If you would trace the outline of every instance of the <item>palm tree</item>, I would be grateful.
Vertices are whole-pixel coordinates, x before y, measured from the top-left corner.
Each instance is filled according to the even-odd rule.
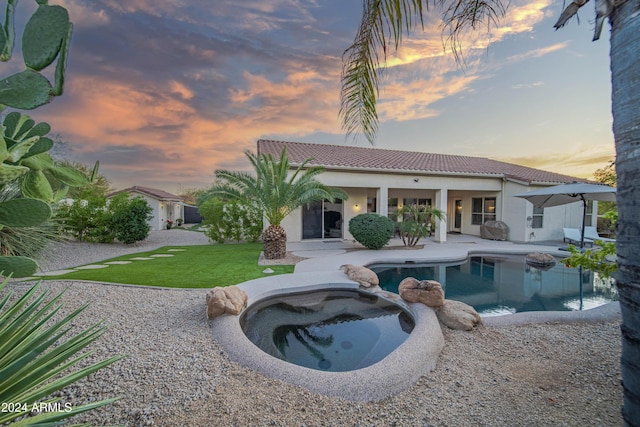
[[[306,159],[290,174],[292,168],[287,155],[285,146],[278,160],[271,155],[257,155],[249,151],[244,152],[254,168],[255,174],[222,170],[215,170],[215,176],[221,182],[207,192],[209,196],[215,196],[227,200],[238,200],[257,207],[263,212],[265,217],[270,224],[262,235],[264,246],[264,256],[268,259],[280,259],[286,256],[286,232],[280,225],[284,218],[301,206],[312,202],[326,199],[332,202],[336,199],[347,200],[347,195],[342,190],[331,188],[317,181],[316,177],[324,171],[323,167],[309,165],[311,158]]]
[[[432,231],[435,227],[435,219],[444,220],[446,216],[444,212],[429,205],[422,205],[413,204],[404,206],[397,212],[403,219],[400,225],[400,232],[404,245],[412,247],[416,245],[421,238],[430,236]]]
[[[622,315],[622,346],[621,369],[624,394],[623,418],[627,425],[640,425],[640,300],[640,209],[640,186],[635,184],[640,168],[640,64],[640,8],[637,0],[594,0],[596,28],[593,40],[598,40],[604,19],[608,16],[611,27],[610,48],[613,128],[616,147],[616,164],[618,204],[617,245],[618,273],[616,278]],[[509,2],[500,0],[475,1],[471,0],[363,0],[364,6],[362,22],[353,43],[343,54],[342,96],[340,113],[346,133],[362,132],[370,142],[374,140],[378,121],[376,106],[379,67],[386,57],[388,46],[392,45],[397,49],[401,43],[403,34],[415,28],[431,9],[437,8],[442,14],[445,34],[455,53],[459,52],[458,35],[467,29],[494,23],[503,15]],[[588,0],[575,0],[565,8],[554,27],[561,28]]]

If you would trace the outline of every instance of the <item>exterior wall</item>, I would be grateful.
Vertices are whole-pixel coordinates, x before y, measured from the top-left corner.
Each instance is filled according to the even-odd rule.
[[[151,229],[155,231],[166,229],[166,221],[170,219],[170,220],[174,221],[174,226],[176,218],[184,218],[184,213],[183,206],[177,202],[169,201],[162,201],[139,192],[131,192],[130,197],[142,197],[149,205],[152,209],[152,218],[148,222]]]
[[[431,199],[433,207],[445,211],[447,219],[436,226],[435,235],[436,241],[446,241],[446,233],[454,230],[453,216],[455,199],[462,200],[462,221],[459,233],[480,236],[480,225],[472,225],[472,198],[496,197],[496,219],[505,222],[509,227],[509,241],[524,242],[548,240],[562,240],[563,236],[562,227],[580,228],[582,218],[582,203],[577,203],[544,209],[543,228],[532,229],[533,205],[522,198],[516,198],[515,195],[539,188],[497,177],[449,176],[430,176],[415,174],[374,173],[363,171],[341,171],[329,170],[318,176],[318,180],[326,185],[343,189],[349,197],[343,204],[343,220],[342,239],[353,240],[353,236],[348,231],[348,223],[354,216],[367,211],[367,197],[378,197],[376,213],[387,216],[388,212],[387,198],[397,198],[400,205],[403,198],[424,198]],[[302,209],[298,209],[285,219],[281,225],[286,229],[288,241],[302,241]],[[594,205],[593,223],[598,210]]]

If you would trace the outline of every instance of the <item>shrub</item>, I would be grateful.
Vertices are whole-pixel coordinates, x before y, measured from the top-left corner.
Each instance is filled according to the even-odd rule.
[[[104,197],[93,194],[85,194],[85,200],[76,200],[58,207],[56,215],[61,222],[64,231],[83,241],[102,243],[113,243],[115,239],[126,244],[131,244],[146,239],[150,230],[148,222],[151,218],[152,209],[142,197],[136,197],[129,200],[127,193],[122,193],[112,198],[108,206]]]
[[[216,198],[211,198],[199,204],[199,213],[203,216],[202,224],[206,226],[205,233],[211,240],[219,243],[223,243],[227,241],[241,241],[256,242],[260,237],[263,228],[262,213],[254,207],[240,202],[224,202]]]
[[[141,197],[128,198],[127,193],[121,193],[111,199],[109,207],[112,217],[112,221],[116,239],[125,244],[131,244],[140,241],[145,240],[149,234],[150,228],[148,222],[152,217],[151,215],[152,209],[146,201]]]
[[[386,245],[392,237],[394,232],[394,223],[388,218],[372,213],[363,213],[352,218],[349,222],[349,231],[358,242],[370,249],[380,249]]]

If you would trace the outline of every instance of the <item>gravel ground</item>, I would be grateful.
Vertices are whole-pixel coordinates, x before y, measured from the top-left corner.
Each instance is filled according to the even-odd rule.
[[[435,370],[404,392],[379,402],[359,403],[323,396],[256,373],[230,361],[212,337],[205,307],[205,290],[165,289],[51,281],[42,283],[43,288],[59,291],[66,288],[64,310],[71,310],[86,301],[92,304],[75,323],[76,329],[105,318],[108,330],[92,347],[97,352],[89,358],[95,360],[118,354],[125,356],[122,360],[65,389],[61,401],[74,405],[115,396],[123,397],[119,402],[80,416],[78,420],[90,421],[97,425],[160,426],[522,426],[622,426],[620,411],[622,403],[619,362],[620,352],[619,322],[539,324],[493,328],[484,327],[472,332],[444,330],[446,344]],[[116,249],[101,256],[84,245],[69,244],[51,265],[57,269],[95,261],[118,255]],[[156,233],[158,241],[136,247],[132,252],[151,249],[151,245],[173,244],[178,245],[174,230]],[[11,287],[24,291],[28,284],[11,283]]]

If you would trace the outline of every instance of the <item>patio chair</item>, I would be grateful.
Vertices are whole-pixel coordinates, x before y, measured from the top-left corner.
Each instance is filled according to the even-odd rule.
[[[563,228],[564,238],[564,242],[573,243],[571,244],[579,245],[581,240],[581,234],[579,229],[575,228]],[[584,243],[593,246],[593,240],[585,237],[584,239]]]
[[[585,237],[594,241],[599,240],[605,242],[616,242],[616,239],[607,238],[603,237],[600,237],[597,231],[597,228],[592,226],[589,226],[585,227]]]

